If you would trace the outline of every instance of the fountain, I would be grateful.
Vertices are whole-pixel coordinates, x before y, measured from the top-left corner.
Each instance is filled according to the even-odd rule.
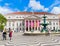
[[[41,31],[41,32],[48,33],[49,32],[47,28],[45,27],[49,25],[50,24],[46,23],[46,17],[48,17],[44,15],[43,18],[43,23],[39,24],[43,26],[43,27]]]

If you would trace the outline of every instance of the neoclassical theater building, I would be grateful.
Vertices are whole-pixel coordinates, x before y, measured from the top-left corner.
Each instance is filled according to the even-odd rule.
[[[6,14],[4,15],[7,19],[7,23],[5,27],[7,30],[10,28],[15,31],[19,31],[17,32],[24,31],[33,31],[31,30],[36,31],[40,31],[43,27],[43,26],[39,24],[42,23],[43,23],[43,17],[44,15],[47,16],[46,21],[46,23],[49,23],[48,27],[47,25],[48,30],[52,30],[55,29],[56,31],[56,29],[60,30],[60,15],[52,14],[53,13],[41,12],[15,12],[13,13]]]

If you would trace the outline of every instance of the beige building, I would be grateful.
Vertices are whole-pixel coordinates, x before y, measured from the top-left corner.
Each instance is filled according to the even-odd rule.
[[[60,16],[58,15],[53,14],[45,12],[32,12],[34,13],[30,12],[13,12],[15,13],[10,13],[5,15],[5,16],[7,19],[8,20],[6,26],[5,25],[6,29],[12,28],[10,29],[13,29],[15,31],[33,31],[31,30],[36,31],[40,31],[41,30],[43,26],[40,25],[40,23],[43,23],[43,18],[42,18],[44,15],[48,17],[46,19],[47,21],[45,22],[50,24],[47,26],[48,30],[58,29],[59,31],[60,27]]]

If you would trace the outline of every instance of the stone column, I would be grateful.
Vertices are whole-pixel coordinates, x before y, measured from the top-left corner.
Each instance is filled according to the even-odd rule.
[[[29,21],[30,25],[29,24],[30,27],[30,32],[31,30],[31,20]]]
[[[39,32],[40,30],[40,19],[39,21]]]
[[[31,19],[31,31],[33,31],[33,21]]]
[[[29,19],[28,21],[28,32],[29,30]]]
[[[26,31],[26,19],[25,21],[25,33]]]
[[[35,30],[35,19],[34,21],[34,32]]]
[[[33,29],[34,27],[34,19],[33,21]],[[34,29],[33,30],[34,32]]]
[[[38,30],[38,19],[36,23],[37,23],[37,32]]]

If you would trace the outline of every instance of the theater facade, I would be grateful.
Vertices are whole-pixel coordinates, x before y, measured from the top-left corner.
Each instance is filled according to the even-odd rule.
[[[49,23],[48,27],[47,25],[48,30],[60,30],[60,15],[52,14],[53,13],[41,12],[13,12],[15,13],[11,13],[4,15],[7,19],[7,23],[5,27],[7,30],[10,28],[13,30],[18,32],[23,31],[42,31],[40,30],[44,27],[39,24],[43,23],[43,18],[42,18],[44,15],[47,16],[46,21],[46,23]]]

